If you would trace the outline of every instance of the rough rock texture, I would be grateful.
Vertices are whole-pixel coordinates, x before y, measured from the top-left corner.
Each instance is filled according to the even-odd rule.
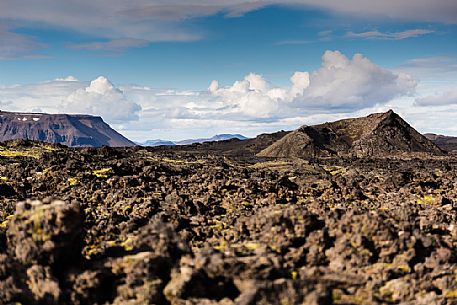
[[[261,157],[291,157],[308,158],[350,155],[361,157],[370,156],[375,157],[403,153],[420,153],[443,154],[443,151],[415,130],[399,116],[391,110],[385,113],[375,113],[363,118],[348,119],[312,126],[304,126],[285,136],[257,154]]]
[[[449,305],[457,303],[457,159],[453,156],[423,156],[419,158],[323,158],[311,163],[301,159],[287,160],[218,156],[207,152],[140,148],[69,149],[61,146],[14,142],[0,145],[0,304],[104,304],[298,304],[360,304]]]
[[[84,115],[51,114],[37,113],[17,113],[0,111],[0,141],[15,140],[32,140],[53,143],[57,143],[72,147],[87,146],[96,147],[105,146],[122,147],[135,145],[135,144],[114,130],[99,117]]]
[[[447,136],[428,133],[429,134],[424,134],[424,136],[435,144],[442,149],[451,152],[457,152],[457,137]]]

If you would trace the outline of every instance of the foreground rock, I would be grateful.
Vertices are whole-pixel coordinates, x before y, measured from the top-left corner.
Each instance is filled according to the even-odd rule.
[[[451,156],[412,158],[316,159],[314,164],[301,160],[265,160],[252,157],[228,158],[205,153],[138,148],[122,149],[69,149],[57,146],[50,147],[27,143],[2,146],[0,157],[0,304],[195,304],[455,304],[457,300],[457,212],[457,159]]]

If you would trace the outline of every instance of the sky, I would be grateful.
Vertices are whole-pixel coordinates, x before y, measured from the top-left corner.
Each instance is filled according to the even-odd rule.
[[[348,0],[256,0],[180,0],[0,0],[0,110],[7,111],[63,113],[84,113],[102,116],[111,126],[132,140],[165,139],[173,140],[207,137],[220,133],[239,133],[251,137],[261,133],[293,129],[297,127],[393,109],[420,131],[457,136],[457,2],[453,0],[390,0],[378,1]]]

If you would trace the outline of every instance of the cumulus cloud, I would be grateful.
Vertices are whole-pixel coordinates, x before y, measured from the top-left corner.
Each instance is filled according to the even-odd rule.
[[[379,110],[392,106],[385,104],[398,97],[407,95],[414,91],[415,82],[408,76],[379,67],[358,53],[351,59],[337,51],[328,51],[323,55],[321,67],[314,71],[298,71],[292,74],[289,86],[277,86],[259,74],[251,73],[227,86],[215,80],[210,83],[208,89],[203,91],[187,90],[164,90],[143,86],[114,86],[106,77],[100,77],[90,82],[78,81],[74,76],[36,84],[0,87],[0,97],[4,110],[15,111],[32,111],[37,108],[47,112],[85,113],[102,116],[106,121],[116,127],[121,128],[126,135],[139,140],[150,138],[165,137],[174,140],[191,136],[209,136],[213,133],[236,132],[251,135],[262,132],[271,132],[282,129],[292,129],[300,125],[316,122],[320,119],[337,119],[356,112],[363,114],[374,109]]]
[[[457,105],[457,85],[449,90],[440,94],[436,95],[428,96],[416,99],[415,104],[419,106],[436,106],[453,105]]]
[[[402,40],[404,39],[417,37],[429,34],[434,32],[433,30],[421,29],[412,29],[414,30],[409,30],[398,32],[386,32],[372,31],[356,33],[352,32],[347,32],[345,36],[349,38],[374,39],[397,40]]]
[[[407,95],[413,93],[416,85],[415,81],[405,74],[397,74],[376,65],[360,54],[356,54],[351,60],[344,55],[337,51],[326,51],[322,58],[322,65],[318,70],[310,72],[295,72],[290,79],[292,85],[288,88],[274,87],[261,76],[253,73],[246,76],[244,80],[237,81],[231,86],[221,89],[216,82],[211,83],[209,92],[240,113],[262,117],[276,117],[287,108],[291,111],[315,110],[328,111],[332,109],[353,110],[361,109],[385,103],[396,97]]]
[[[139,119],[138,114],[141,109],[139,105],[125,98],[123,91],[116,87],[106,78],[101,76],[90,82],[89,86],[77,90],[68,96],[63,103],[64,108],[67,111],[74,113],[82,113],[86,114],[99,115],[112,122],[126,122]]]
[[[416,83],[412,78],[405,74],[398,74],[378,66],[373,63],[361,54],[355,54],[352,59],[348,59],[345,55],[337,51],[326,51],[322,58],[322,64],[321,68],[310,73],[309,80],[309,86],[304,90],[303,95],[298,95],[293,101],[304,107],[323,108],[338,108],[359,109],[384,103],[396,97],[410,94],[415,90]]]

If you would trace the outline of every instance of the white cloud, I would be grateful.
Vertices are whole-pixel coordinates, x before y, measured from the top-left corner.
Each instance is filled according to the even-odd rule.
[[[286,117],[292,114],[314,111],[330,112],[334,109],[350,111],[366,108],[385,103],[397,97],[412,94],[417,83],[407,75],[394,73],[376,65],[360,54],[356,54],[353,58],[349,59],[338,51],[326,51],[322,58],[323,62],[320,69],[310,72],[295,72],[290,78],[291,86],[286,88],[275,87],[259,75],[251,73],[242,80],[236,81],[232,86],[220,88],[218,81],[213,81],[209,88],[209,94],[225,108],[225,112],[242,116],[247,116],[257,118],[277,118]]]
[[[75,82],[79,81],[76,77],[69,75],[71,76],[69,76],[62,78],[56,78],[55,81],[70,82]]]
[[[99,115],[112,122],[126,122],[139,119],[138,113],[142,109],[139,105],[126,99],[122,90],[114,87],[114,86],[109,80],[102,76],[101,76],[92,81],[88,87],[79,89],[68,96],[64,101],[63,106],[66,111],[73,113],[82,113],[86,114]]]
[[[405,74],[397,74],[376,65],[360,54],[355,54],[351,60],[344,55],[337,51],[326,51],[322,58],[323,63],[320,69],[311,73],[309,77],[309,86],[303,91],[303,95],[297,95],[293,101],[302,107],[322,108],[335,108],[358,109],[369,107],[379,104],[385,103],[396,97],[411,94],[414,90],[416,85],[415,81]]]
[[[386,32],[372,31],[357,33],[351,32],[347,32],[345,36],[349,38],[375,39],[396,40],[400,40],[417,37],[433,33],[435,32],[433,30],[421,29],[412,29],[414,30],[409,30],[398,32]]]
[[[457,105],[457,85],[449,90],[440,94],[428,96],[416,99],[415,104],[419,106],[436,106],[453,105]]]
[[[210,136],[214,133],[238,132],[251,136],[261,132],[271,132],[282,129],[292,129],[302,124],[313,123],[321,119],[340,118],[352,113],[363,113],[379,108],[396,97],[407,95],[414,90],[415,82],[407,76],[381,68],[359,54],[350,59],[339,52],[327,51],[322,58],[322,66],[315,71],[305,72],[295,72],[290,78],[290,86],[278,87],[258,74],[252,73],[228,86],[223,86],[216,80],[211,82],[205,91],[161,90],[143,86],[114,86],[106,77],[100,77],[90,82],[78,81],[74,76],[36,84],[0,87],[0,99],[2,110],[15,111],[32,111],[38,109],[46,112],[87,113],[101,116],[109,123],[118,128],[122,128],[124,133],[136,140],[143,140],[153,138],[167,138],[175,140],[193,136]]]

